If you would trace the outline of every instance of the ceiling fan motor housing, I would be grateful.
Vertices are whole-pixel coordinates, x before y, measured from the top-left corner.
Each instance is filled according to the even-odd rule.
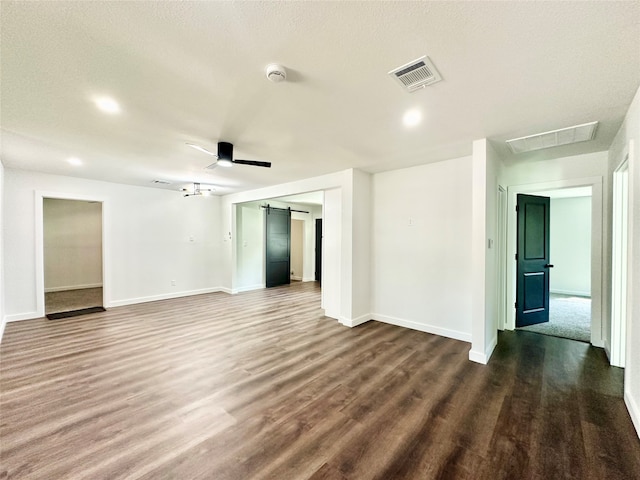
[[[218,161],[222,160],[226,160],[232,163],[233,159],[233,144],[228,142],[218,142]]]

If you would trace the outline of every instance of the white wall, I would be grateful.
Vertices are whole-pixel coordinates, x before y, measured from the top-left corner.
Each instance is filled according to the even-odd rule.
[[[291,279],[301,281],[303,277],[303,269],[304,235],[305,231],[304,226],[304,220],[291,219],[291,250],[290,259]]]
[[[591,296],[591,196],[588,197],[560,198],[550,198],[550,259],[554,267],[550,274],[550,292],[574,295]]]
[[[375,174],[372,180],[371,210],[372,214],[371,250],[372,304],[374,319],[466,341],[471,341],[471,158],[465,157],[416,167]]]
[[[237,282],[236,289],[241,292],[265,287],[265,245],[264,218],[263,211],[257,202],[236,205],[237,245]]]
[[[6,323],[5,310],[6,312],[5,303],[5,289],[4,272],[5,268],[4,255],[4,231],[5,233],[4,224],[4,199],[5,181],[4,166],[0,158],[0,341],[1,341]]]
[[[45,198],[43,204],[44,272],[45,292],[97,287],[102,286],[102,207],[101,203],[72,200]]]
[[[40,294],[44,286],[42,271],[37,268],[42,255],[38,251],[38,227],[36,218],[42,196],[103,201],[104,231],[104,271],[105,307],[114,306],[218,290],[222,282],[221,269],[220,197],[184,197],[178,192],[154,188],[146,188],[15,170],[5,169],[5,221],[4,225],[6,311],[9,321],[42,316],[44,307]]]
[[[625,368],[624,399],[639,436],[640,436],[640,88],[636,94],[619,131],[609,151],[608,174],[610,181],[612,173],[624,159],[624,152],[628,150],[629,156],[629,245],[627,323],[627,335]],[[611,284],[609,275],[609,285]]]

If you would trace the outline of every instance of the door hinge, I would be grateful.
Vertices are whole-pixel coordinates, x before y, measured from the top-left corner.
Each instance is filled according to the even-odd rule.
[[[516,308],[517,310],[518,306],[517,302],[515,303],[514,304],[514,308]]]
[[[516,252],[515,257],[516,262],[518,259],[518,255]]]
[[[516,212],[520,211],[519,210],[519,206],[517,204],[515,208]]]

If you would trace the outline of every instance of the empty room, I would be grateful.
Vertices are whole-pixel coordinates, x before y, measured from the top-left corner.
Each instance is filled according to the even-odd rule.
[[[50,2],[1,0],[0,17],[0,479],[336,479],[640,479],[640,1],[543,2],[349,1]]]

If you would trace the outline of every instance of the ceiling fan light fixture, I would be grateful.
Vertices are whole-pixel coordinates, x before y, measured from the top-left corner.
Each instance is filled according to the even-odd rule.
[[[222,167],[228,168],[233,166],[233,164],[231,160],[222,158],[217,161],[217,164]]]

